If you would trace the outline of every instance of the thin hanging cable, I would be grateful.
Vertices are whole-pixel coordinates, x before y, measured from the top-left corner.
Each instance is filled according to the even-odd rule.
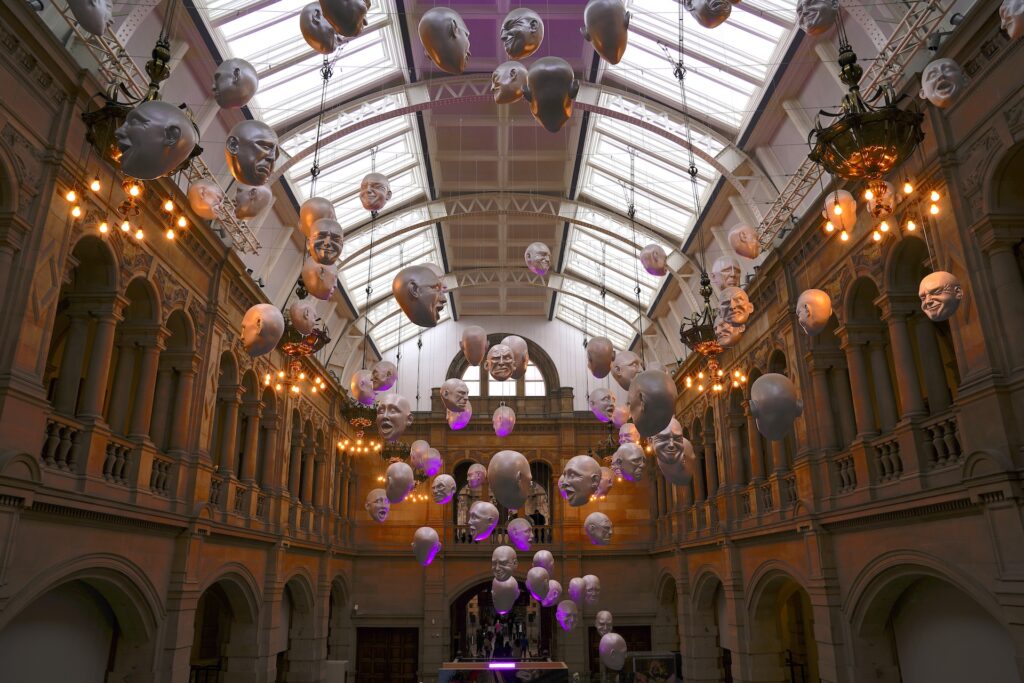
[[[419,410],[420,394],[420,381],[422,353],[422,333],[419,333],[417,340],[417,348],[418,352],[417,363],[416,390],[415,398],[416,402],[416,410]]]
[[[639,282],[639,250],[635,220],[636,211],[635,202],[635,168],[636,148],[629,146],[630,162],[630,193],[628,201],[627,214],[630,220],[634,255],[634,269],[635,285],[634,289],[637,317],[636,322],[638,335],[642,335],[642,314],[640,295],[641,289]],[[642,367],[646,367],[642,336],[638,340],[641,362]]]
[[[402,355],[402,318],[403,314],[400,310],[397,314],[398,318],[397,342],[398,340],[396,355],[396,369],[397,375],[395,383],[395,391],[398,392],[398,386],[401,376],[400,367]],[[405,267],[404,259],[404,244],[400,244],[399,248],[400,259],[399,272]]]
[[[373,290],[372,283],[372,266],[375,232],[376,212],[372,212],[370,242],[367,270],[367,281],[365,289],[366,295],[366,300],[364,312],[364,332],[362,362],[362,369],[366,369],[366,358],[368,351],[368,326],[370,303],[370,298]]]
[[[322,82],[321,94],[316,133],[312,165],[310,169],[311,180],[310,195],[312,197],[316,196],[316,186],[318,177],[320,173],[319,161],[322,125],[324,116],[328,85],[333,73],[333,64],[325,54],[320,71]]]

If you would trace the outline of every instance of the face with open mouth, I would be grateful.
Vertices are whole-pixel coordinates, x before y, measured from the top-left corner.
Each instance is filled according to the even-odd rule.
[[[939,108],[947,108],[952,104],[966,85],[966,78],[962,69],[958,63],[948,58],[941,58],[932,61],[927,65],[922,73],[922,87],[920,96]]]
[[[129,112],[124,122],[115,132],[115,141],[121,153],[120,160],[121,170],[128,176],[144,180],[155,179],[169,174],[185,161],[198,143],[199,136],[195,126],[182,110],[166,102],[156,100],[144,102]]]
[[[394,393],[387,393],[379,398],[376,423],[381,437],[387,441],[397,440],[412,423],[411,407],[409,401],[404,396]]]
[[[588,404],[591,411],[600,422],[610,422],[615,408],[615,396],[607,388],[596,388],[591,391],[588,396]]]
[[[468,527],[472,538],[477,541],[486,539],[490,535],[497,523],[499,513],[497,508],[491,503],[484,501],[476,501],[471,505],[468,520]]]
[[[367,496],[365,507],[371,519],[379,523],[385,522],[390,509],[390,502],[387,497],[385,489],[372,489]]]

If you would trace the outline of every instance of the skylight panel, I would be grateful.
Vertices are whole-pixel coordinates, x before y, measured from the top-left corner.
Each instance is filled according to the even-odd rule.
[[[559,304],[555,317],[586,333],[589,339],[595,336],[606,336],[616,348],[626,348],[632,340],[633,330],[613,317],[607,324],[598,317],[593,318],[594,307],[585,307],[583,303],[579,302],[573,297],[559,297]],[[582,308],[576,308],[577,304]]]
[[[599,104],[603,107],[617,111],[640,119],[672,133],[682,140],[687,140],[687,128],[681,113],[659,106],[651,100],[634,99],[627,96],[605,92],[600,96]],[[690,138],[695,148],[701,149],[711,156],[718,156],[725,148],[727,143],[716,134],[697,121],[691,119],[688,126]],[[595,116],[594,121],[595,129],[628,139],[629,131],[634,130],[632,125],[607,116]],[[651,149],[662,150],[669,154],[678,154],[679,146],[671,141],[656,135],[650,135],[644,145]],[[681,106],[677,99],[672,105],[677,108]]]
[[[376,298],[390,291],[390,286],[395,274],[400,268],[425,262],[440,263],[439,252],[434,230],[430,227],[426,227],[400,240],[389,243],[383,247],[376,247],[372,256],[372,264],[369,253],[361,255],[359,259],[343,267],[341,273],[348,290],[358,297],[357,292],[363,292],[371,267],[373,274],[371,298]],[[365,298],[361,303],[357,298],[356,305],[365,304]]]
[[[389,236],[409,226],[420,222],[430,217],[427,211],[421,208],[416,210],[402,211],[393,216],[383,216],[377,220],[372,232],[374,241],[378,243]],[[345,253],[351,255],[369,245],[371,240],[371,231],[368,227],[353,235],[346,236]],[[360,259],[365,258],[367,254],[361,254]],[[363,221],[367,219],[364,213]]]

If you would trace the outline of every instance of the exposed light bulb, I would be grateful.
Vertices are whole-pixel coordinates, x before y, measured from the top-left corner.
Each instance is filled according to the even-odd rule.
[[[881,233],[877,230],[875,230],[872,235],[872,239],[877,242],[881,241],[882,237]]]
[[[171,199],[167,199],[163,205],[163,210],[169,213],[173,212],[175,207],[173,202]]]
[[[838,204],[835,204],[833,208],[833,214],[837,216],[842,215],[843,211],[842,207]]]
[[[124,220],[120,226],[120,228],[123,232],[128,233],[130,230],[130,224],[128,220]]]
[[[873,191],[870,189],[866,189],[864,193],[864,199],[869,201],[873,199],[874,197]]]
[[[848,232],[844,229],[841,233],[840,235],[840,239],[845,242],[849,240],[849,236]]]
[[[704,388],[703,384],[698,384],[698,391],[701,392],[705,389]]]
[[[99,224],[98,229],[101,234],[107,234],[109,230],[108,222],[104,221]]]
[[[906,224],[906,229],[911,232],[915,231],[917,226],[916,227],[916,223],[912,220],[908,219],[907,223]]]
[[[133,184],[129,187],[128,194],[133,197],[138,197],[141,192],[141,188],[137,184]]]
[[[299,375],[299,379],[302,380],[306,379],[306,373],[304,372],[300,372]]]
[[[144,235],[143,231],[140,227],[135,233],[135,239],[140,241],[143,239]]]
[[[297,385],[293,385],[291,388],[292,393],[299,393],[300,390],[298,386]]]
[[[739,382],[735,380],[732,383],[733,388],[738,388],[739,386]]]
[[[733,374],[734,378],[736,378],[738,379],[740,375],[741,374],[739,370],[735,370]]]
[[[90,184],[90,189],[94,192],[99,192],[101,188],[101,182],[98,177],[94,177]]]
[[[747,381],[747,376],[745,375],[741,375],[740,378],[741,383],[746,383]]]
[[[172,228],[168,228],[165,234],[165,235],[168,240],[172,240],[175,239],[175,232]]]
[[[317,393],[318,389],[317,386],[314,385],[311,389],[311,393]]]
[[[914,189],[913,185],[911,184],[909,180],[906,180],[903,185],[903,192],[908,195],[913,193]]]
[[[77,192],[73,189],[69,189],[65,196],[66,201],[73,202],[77,200]]]
[[[277,391],[281,391],[282,387],[282,385],[278,383],[279,384],[275,384],[275,390]]]
[[[72,217],[76,218],[80,218],[82,215],[82,211],[80,206],[76,205],[72,207],[71,212]]]
[[[724,371],[720,369],[717,371],[717,375],[720,377],[724,376]]]
[[[930,198],[932,202],[936,202],[940,200],[941,196],[937,190],[932,190],[930,194]]]
[[[884,233],[889,231],[890,227],[887,221],[882,220],[879,226],[879,230]]]
[[[278,370],[277,376],[280,378],[284,378],[285,374],[286,373],[282,370],[280,370],[279,372]]]
[[[930,205],[929,211],[931,215],[938,215],[940,210],[937,204],[934,203]]]
[[[698,379],[704,379],[704,375],[703,371],[700,371],[698,374]]]
[[[184,216],[180,216],[177,221],[177,224],[179,228],[183,228],[187,227],[187,220]]]
[[[825,232],[830,233],[834,232],[835,228],[834,224],[830,221],[828,221],[825,226]]]

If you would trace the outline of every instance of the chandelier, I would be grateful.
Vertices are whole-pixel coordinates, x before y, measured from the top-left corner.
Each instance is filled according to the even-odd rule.
[[[306,356],[321,350],[330,340],[326,326],[322,324],[315,326],[309,334],[303,334],[291,324],[289,316],[285,315],[285,328],[277,347],[292,358]]]
[[[263,384],[268,387],[272,385],[277,393],[294,394],[300,394],[308,383],[310,393],[315,394],[326,391],[327,385],[323,378],[313,373],[307,373],[303,368],[301,362],[294,358],[289,361],[287,370],[279,370],[276,374],[268,372],[264,376]]]

